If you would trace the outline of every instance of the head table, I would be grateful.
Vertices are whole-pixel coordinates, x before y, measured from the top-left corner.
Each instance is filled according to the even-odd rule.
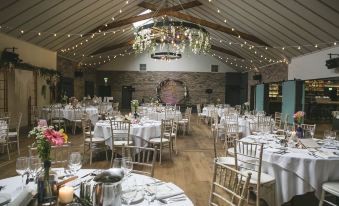
[[[192,201],[185,195],[183,190],[174,184],[170,183],[163,182],[154,178],[142,175],[132,173],[127,179],[122,181],[122,191],[125,188],[131,188],[132,183],[136,192],[140,192],[141,198],[137,203],[133,204],[135,206],[145,206],[149,205],[147,196],[149,195],[149,189],[150,185],[156,185],[155,199],[151,200],[150,205],[164,205],[159,201],[166,201],[169,203],[166,205],[185,206],[193,206]],[[21,186],[21,176],[16,176],[0,180],[0,186],[7,186],[2,190],[0,192],[0,196],[9,196],[11,199],[10,205],[16,206],[19,205],[21,206],[28,205],[36,191],[37,187],[35,183],[31,182],[22,189]],[[79,187],[79,183],[90,178],[94,178],[86,174],[97,173],[99,171],[92,169],[82,169],[75,174],[80,178],[73,181],[66,183],[67,186],[72,186],[75,190],[75,195],[79,197],[80,192]],[[56,174],[64,175],[64,168],[55,168]],[[124,203],[121,205],[125,205]]]
[[[138,108],[138,113],[139,111],[142,116],[145,116],[152,120],[155,120],[160,121],[163,119],[173,119],[176,121],[178,121],[182,119],[182,115],[180,111],[173,108],[170,109],[165,107],[155,107],[143,106]]]
[[[321,193],[322,182],[339,180],[339,142],[326,143],[316,150],[312,149],[302,149],[290,147],[282,147],[274,134],[259,134],[257,135],[250,135],[240,140],[248,142],[264,143],[263,158],[263,165],[262,172],[269,174],[276,178],[276,189],[275,193],[276,205],[280,205],[291,200],[295,196],[315,191],[316,196],[319,198]],[[323,143],[322,139],[319,143]]]
[[[139,146],[141,147],[146,146],[148,140],[152,139],[153,138],[160,137],[161,133],[161,121],[149,120],[142,120],[140,123],[132,124],[131,123],[130,134],[133,139],[135,146]],[[112,136],[110,124],[109,120],[100,120],[95,124],[93,136],[99,138],[104,138],[106,141],[106,145],[108,145],[111,149],[112,147],[112,142],[111,140]],[[145,141],[142,140],[147,140]]]

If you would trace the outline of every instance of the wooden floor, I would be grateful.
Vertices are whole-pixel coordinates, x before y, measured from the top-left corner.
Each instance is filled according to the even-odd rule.
[[[208,136],[210,135],[208,126],[202,123],[197,126],[195,115],[192,120],[192,127],[189,135],[185,136],[179,135],[177,143],[178,145],[178,154],[173,156],[171,161],[169,158],[169,154],[165,153],[163,157],[163,162],[161,165],[157,162],[155,170],[155,177],[161,180],[174,183],[181,187],[190,198],[196,206],[204,206],[208,205],[208,200],[210,188],[210,182],[212,177],[213,155],[213,139]],[[15,148],[12,148],[12,160],[8,162],[6,153],[0,154],[0,179],[16,175],[15,168],[15,160],[18,155]],[[299,198],[286,205],[293,205],[292,202],[301,201],[303,204],[293,204],[294,205],[316,205],[317,200],[311,194],[306,197]],[[72,143],[72,150],[77,150],[82,151],[82,147],[81,134],[74,135],[70,135],[70,140]],[[105,160],[104,155],[97,155],[97,158],[92,165],[91,168],[109,168],[109,162]],[[24,135],[21,138],[21,156],[27,156],[27,146],[31,144],[33,140]],[[89,168],[89,164],[85,163],[82,168]],[[311,201],[313,204],[305,203],[306,199]],[[217,151],[222,151],[221,144]]]

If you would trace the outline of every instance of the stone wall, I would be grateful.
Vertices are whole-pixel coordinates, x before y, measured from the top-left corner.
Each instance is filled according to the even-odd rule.
[[[208,96],[205,92],[206,89],[212,89],[211,101],[215,102],[219,97],[222,103],[225,97],[225,73],[190,72],[147,72],[125,71],[97,71],[97,85],[104,85],[104,78],[108,77],[108,85],[111,85],[112,95],[115,100],[121,102],[122,86],[132,86],[135,90],[132,98],[140,100],[143,98],[147,101],[151,97],[156,97],[156,88],[161,81],[168,79],[178,80],[184,82],[187,86],[189,93],[191,103],[194,104],[201,102],[205,102],[208,100]]]
[[[74,72],[80,69],[78,63],[68,59],[58,56],[57,61],[57,69],[61,74],[64,77],[70,78],[74,80],[74,96],[78,98],[78,99],[82,99],[86,94],[85,93],[85,81],[91,81],[95,83],[96,79],[96,74],[95,70],[83,70],[83,75],[80,77],[75,77]]]

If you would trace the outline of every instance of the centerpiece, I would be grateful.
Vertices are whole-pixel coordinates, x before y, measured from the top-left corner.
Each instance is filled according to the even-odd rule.
[[[67,134],[65,134],[63,129],[57,131],[53,129],[55,128],[51,126],[49,127],[40,125],[34,128],[29,133],[29,137],[34,137],[35,139],[32,146],[37,148],[37,152],[43,163],[44,170],[43,175],[38,182],[38,199],[39,203],[50,203],[56,201],[56,196],[53,192],[53,189],[50,180],[50,171],[51,163],[50,154],[52,146],[60,146],[67,142],[68,138]]]
[[[301,125],[303,121],[304,115],[305,117],[305,112],[301,111],[299,111],[293,114],[295,115],[293,115],[296,125],[296,134],[298,137],[299,138],[303,138],[303,130],[301,126]]]
[[[134,118],[136,119],[138,116],[137,111],[139,104],[138,100],[132,100],[131,103],[131,107],[134,108]]]

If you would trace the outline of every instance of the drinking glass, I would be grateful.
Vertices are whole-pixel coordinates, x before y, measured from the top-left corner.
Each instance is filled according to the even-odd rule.
[[[118,168],[122,169],[126,168],[126,159],[124,158],[115,158],[113,162],[113,168]]]
[[[123,166],[124,170],[125,176],[128,177],[133,169],[133,162],[131,157],[125,157],[123,158],[125,162],[124,168]]]
[[[72,152],[69,157],[68,164],[68,166],[70,170],[73,175],[82,167],[82,157],[80,153],[78,152]]]
[[[28,157],[19,157],[18,159],[17,157],[16,164],[16,171],[20,176],[21,174],[22,180],[22,184],[21,188],[23,189],[24,185],[24,173],[25,175],[29,168],[29,161]]]
[[[37,175],[37,173],[41,171],[42,167],[41,159],[37,156],[31,156],[29,159],[29,172],[32,176],[34,180],[35,180],[35,179]]]

